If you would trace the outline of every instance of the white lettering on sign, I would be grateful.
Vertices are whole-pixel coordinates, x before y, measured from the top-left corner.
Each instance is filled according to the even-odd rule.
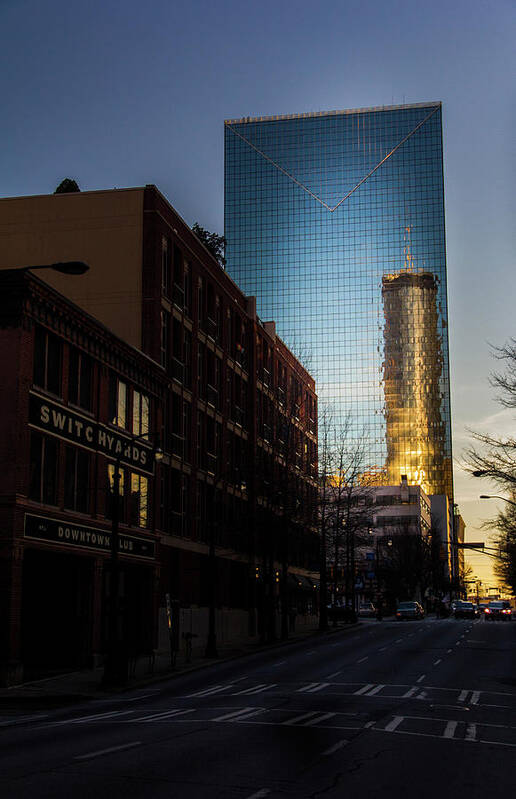
[[[63,431],[66,420],[66,416],[63,414],[52,409],[52,419],[54,427]]]
[[[90,443],[94,442],[93,441],[93,429],[89,424],[85,429],[85,434],[86,440]]]
[[[40,409],[40,417],[41,421],[45,424],[48,424],[49,420],[49,407],[45,405],[42,405]]]

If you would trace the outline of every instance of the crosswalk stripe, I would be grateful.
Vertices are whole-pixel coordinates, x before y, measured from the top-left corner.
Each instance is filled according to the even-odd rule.
[[[403,694],[401,698],[408,698],[414,696],[419,690],[420,689],[416,687],[412,687],[404,694]]]
[[[477,729],[476,724],[472,723],[471,723],[466,726],[465,740],[474,741],[476,740],[477,736]]]
[[[405,717],[401,716],[395,716],[392,721],[387,724],[384,729],[384,730],[388,732],[392,732],[401,724]]]
[[[306,713],[302,714],[282,723],[283,726],[289,726],[297,724],[302,721],[306,720],[314,716],[318,715],[318,711],[313,711]]]
[[[471,704],[478,704],[478,703],[480,696],[480,691],[473,691],[472,693],[471,700]]]
[[[298,692],[307,692],[313,688],[319,685],[319,683],[311,683],[307,685],[306,685],[301,688],[296,691]]]
[[[442,737],[447,738],[453,738],[455,733],[455,731],[458,725],[458,721],[448,721],[447,723]]]
[[[364,694],[371,689],[374,688],[374,684],[367,684],[360,689],[354,692],[354,695],[360,695]]]
[[[234,684],[228,684],[226,685],[217,685],[189,695],[185,698],[201,697],[208,696],[232,688]]]
[[[385,686],[384,684],[380,684],[375,687],[374,687],[364,695],[368,696],[372,696],[375,695],[381,691]]]
[[[219,722],[229,720],[239,720],[263,713],[264,709],[260,708],[258,709],[250,707],[230,712],[218,717],[213,718],[212,721]]]
[[[246,695],[251,695],[261,693],[271,688],[276,687],[277,684],[260,684],[251,688],[240,691],[232,694],[233,696]]]

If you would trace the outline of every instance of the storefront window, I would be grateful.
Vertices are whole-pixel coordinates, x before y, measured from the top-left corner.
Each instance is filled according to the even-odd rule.
[[[115,464],[108,464],[107,476],[108,476],[107,496],[106,507],[106,518],[113,519],[114,500]],[[125,471],[119,467],[119,477],[118,518],[122,523],[125,519],[125,509],[123,500],[125,492]]]
[[[139,436],[144,436],[148,435],[149,431],[150,401],[148,396],[136,390],[133,393],[133,413],[132,434]]]
[[[147,527],[148,519],[148,479],[140,474],[131,473],[131,498],[130,521],[131,525],[141,527]]]
[[[110,423],[121,428],[126,428],[127,424],[127,387],[125,383],[117,378],[115,374],[111,374],[109,388],[109,410],[108,415]]]

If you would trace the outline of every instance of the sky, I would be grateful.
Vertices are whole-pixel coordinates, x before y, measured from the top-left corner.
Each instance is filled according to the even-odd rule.
[[[52,193],[63,177],[74,177],[83,191],[155,184],[190,225],[197,221],[209,230],[223,233],[223,121],[227,118],[320,111],[441,100],[443,109],[450,352],[456,501],[465,520],[470,542],[486,538],[480,522],[496,513],[496,501],[478,501],[479,493],[496,494],[496,486],[468,476],[462,468],[464,448],[471,444],[470,428],[503,436],[514,434],[514,414],[498,406],[488,376],[497,366],[490,345],[501,346],[515,333],[515,143],[516,5],[513,0],[329,0],[319,4],[305,0],[218,1],[130,0],[0,0],[0,89],[1,95],[0,197]],[[488,557],[475,553],[469,559],[477,576],[494,586]]]

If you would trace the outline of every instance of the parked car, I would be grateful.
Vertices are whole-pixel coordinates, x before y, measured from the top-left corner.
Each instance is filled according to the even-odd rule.
[[[484,616],[486,620],[503,620],[510,621],[512,618],[512,611],[510,603],[504,599],[499,601],[492,601],[484,610]]]
[[[478,614],[476,607],[472,602],[465,601],[455,602],[455,607],[453,612],[454,618],[476,618]]]
[[[376,609],[374,605],[370,602],[364,602],[359,605],[358,612],[359,617],[371,618],[376,616]]]
[[[424,618],[425,615],[424,610],[420,603],[416,601],[406,601],[398,604],[396,612],[396,620],[410,619],[417,620]]]

